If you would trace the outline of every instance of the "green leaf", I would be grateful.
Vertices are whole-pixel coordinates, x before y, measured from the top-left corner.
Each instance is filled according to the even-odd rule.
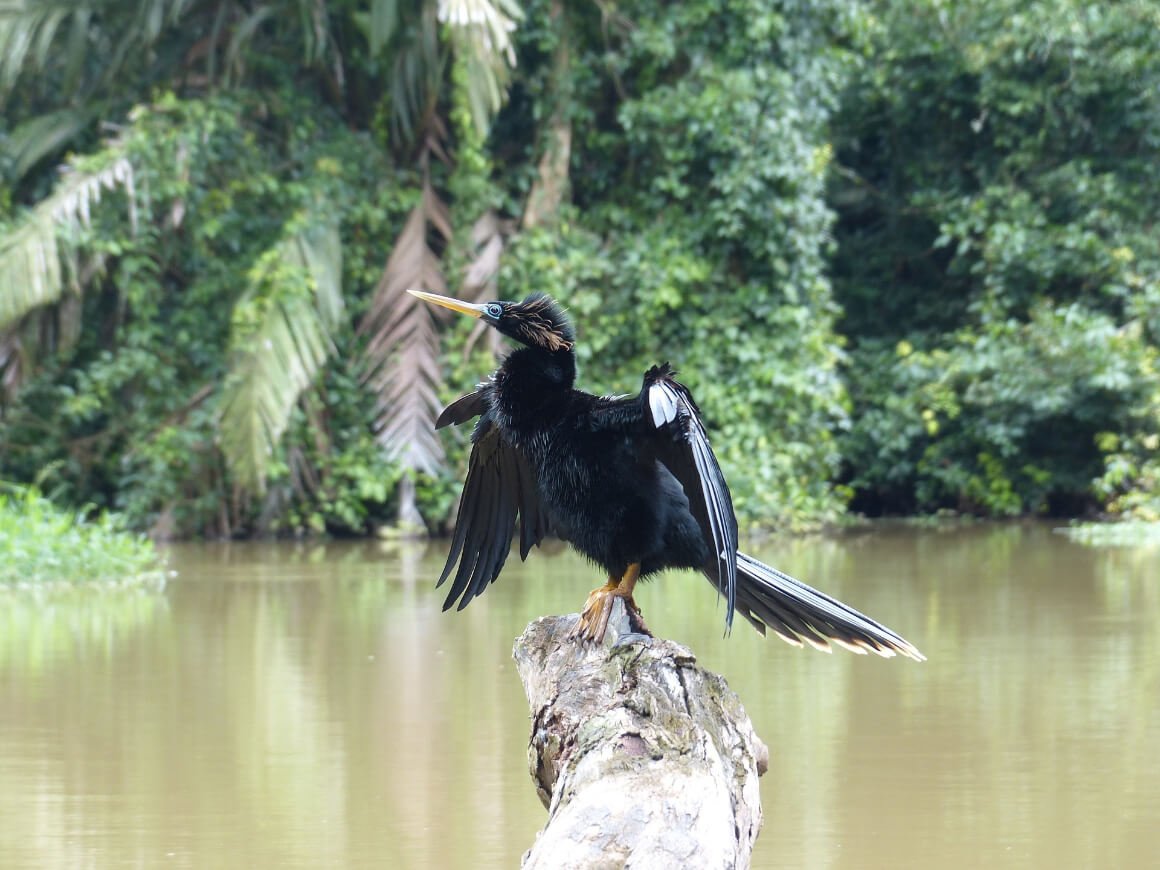
[[[101,105],[93,105],[83,109],[68,108],[36,116],[23,122],[11,131],[3,147],[11,163],[10,176],[13,182],[18,182],[37,164],[46,157],[63,148],[88,126],[101,110]]]
[[[251,273],[250,286],[234,315],[233,356],[222,397],[220,431],[223,454],[239,485],[247,491],[260,492],[264,487],[272,456],[287,427],[295,404],[310,386],[333,350],[332,336],[342,317],[341,242],[336,223],[290,227],[280,241],[261,256]]]
[[[98,162],[100,169],[82,171],[74,167],[53,193],[30,210],[14,228],[0,238],[0,332],[6,330],[35,308],[58,302],[65,288],[62,260],[70,251],[59,246],[60,234],[89,224],[92,207],[100,200],[102,191],[122,187],[133,190],[133,168],[120,151],[119,143],[113,143]]]

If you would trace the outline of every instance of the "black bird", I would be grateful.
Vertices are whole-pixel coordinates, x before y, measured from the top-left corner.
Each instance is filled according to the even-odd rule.
[[[925,659],[914,646],[894,632],[844,604],[738,551],[738,535],[731,497],[692,396],[667,363],[649,369],[637,396],[599,397],[575,389],[574,329],[564,312],[548,295],[535,293],[522,300],[473,304],[411,289],[412,294],[428,302],[478,318],[523,346],[509,354],[490,379],[443,410],[435,428],[478,418],[451,549],[438,584],[442,586],[458,563],[444,610],[457,603],[460,610],[497,578],[508,556],[518,515],[521,559],[549,533],[563,539],[607,572],[608,584],[590,593],[575,634],[598,643],[603,639],[614,597],[624,599],[634,630],[647,632],[632,596],[637,580],[669,567],[700,570],[726,599],[726,626],[731,627],[735,609],[764,634],[767,628],[796,647],[806,643],[829,652],[831,641],[855,652]]]

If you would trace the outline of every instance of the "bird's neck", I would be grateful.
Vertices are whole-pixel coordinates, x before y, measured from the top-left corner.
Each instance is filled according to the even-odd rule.
[[[566,401],[574,382],[576,371],[573,351],[549,351],[539,348],[525,348],[514,350],[504,361],[496,375],[496,381],[500,410],[511,426],[521,429],[536,428],[553,420]]]

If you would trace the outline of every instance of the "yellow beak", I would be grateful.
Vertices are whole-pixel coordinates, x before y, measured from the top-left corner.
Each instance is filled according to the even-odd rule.
[[[482,317],[486,309],[486,305],[466,303],[452,298],[408,288],[407,292],[416,297],[430,303],[476,318]]]

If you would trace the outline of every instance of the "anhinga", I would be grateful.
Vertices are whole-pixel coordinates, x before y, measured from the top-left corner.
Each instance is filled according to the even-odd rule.
[[[521,559],[549,533],[566,541],[608,573],[608,583],[590,594],[575,633],[584,639],[602,641],[614,597],[624,599],[634,630],[646,631],[632,596],[637,580],[669,567],[699,569],[726,599],[726,625],[730,627],[736,609],[763,634],[767,628],[795,646],[804,643],[829,651],[830,641],[856,652],[924,658],[913,645],[887,628],[842,603],[738,551],[738,534],[730,493],[710,445],[696,404],[667,363],[650,369],[637,396],[599,397],[575,389],[574,329],[561,308],[548,295],[535,293],[522,300],[472,304],[412,289],[423,300],[480,319],[520,344],[485,383],[448,406],[437,419],[436,428],[478,417],[451,549],[438,585],[442,585],[459,563],[444,608],[464,607],[496,579],[506,561],[519,516]]]

